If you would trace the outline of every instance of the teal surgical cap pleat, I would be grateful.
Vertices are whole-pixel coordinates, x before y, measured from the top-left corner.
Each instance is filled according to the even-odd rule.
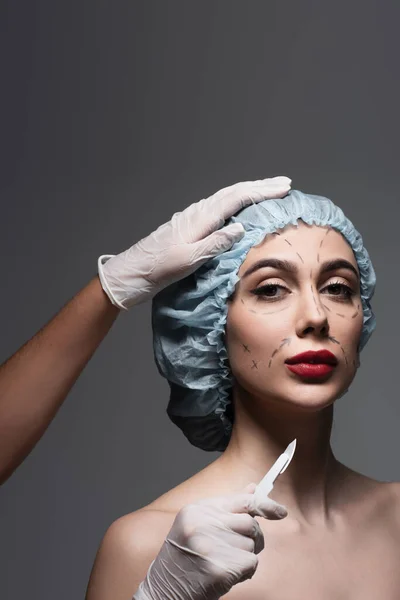
[[[375,272],[361,236],[340,208],[327,198],[292,190],[286,197],[253,204],[243,209],[224,224],[241,222],[245,230],[245,235],[227,251],[209,260],[191,275],[163,289],[153,298],[152,307],[153,346],[156,364],[160,374],[168,380],[170,387],[170,398],[166,413],[193,445],[207,451],[224,451],[232,433],[233,413],[231,393],[233,380],[228,364],[228,358],[224,340],[224,333],[227,315],[227,300],[234,290],[239,277],[237,273],[250,249],[261,242],[265,236],[290,224],[297,225],[299,218],[308,225],[330,226],[342,234],[352,248],[360,271],[360,283],[363,314],[363,328],[360,341],[361,351],[375,328],[375,317],[370,305],[376,282]]]

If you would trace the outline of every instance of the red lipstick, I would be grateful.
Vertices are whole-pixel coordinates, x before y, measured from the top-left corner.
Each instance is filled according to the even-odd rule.
[[[321,350],[319,351],[309,351],[293,356],[285,361],[289,370],[302,378],[316,380],[324,378],[332,372],[338,363],[338,361],[334,354],[327,350]]]

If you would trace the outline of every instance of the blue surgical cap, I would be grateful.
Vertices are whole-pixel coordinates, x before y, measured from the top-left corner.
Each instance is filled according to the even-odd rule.
[[[265,200],[242,209],[225,222],[224,226],[240,221],[245,230],[245,235],[228,250],[209,260],[189,276],[166,287],[153,298],[152,307],[153,346],[156,364],[160,374],[168,380],[170,387],[170,397],[167,409],[168,416],[183,432],[192,445],[207,451],[224,451],[230,439],[234,417],[232,395],[233,376],[230,370],[224,337],[228,306],[227,301],[240,278],[237,273],[247,254],[252,247],[262,242],[265,236],[290,224],[297,225],[299,218],[308,225],[329,226],[342,234],[352,248],[360,271],[360,287],[363,312],[363,326],[359,347],[361,351],[375,328],[375,317],[370,305],[376,282],[375,272],[361,236],[340,208],[327,198],[293,190],[283,198]]]

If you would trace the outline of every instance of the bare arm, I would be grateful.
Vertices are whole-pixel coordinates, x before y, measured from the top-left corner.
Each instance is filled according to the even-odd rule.
[[[48,427],[76,380],[118,316],[120,310],[111,303],[101,286],[98,275],[80,291],[40,330],[13,355],[0,366],[0,484],[4,483],[34,447]]]

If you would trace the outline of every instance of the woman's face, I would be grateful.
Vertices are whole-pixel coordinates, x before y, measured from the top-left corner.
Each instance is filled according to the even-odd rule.
[[[358,347],[363,324],[363,314],[360,293],[359,271],[352,249],[340,233],[329,227],[310,226],[299,220],[297,226],[290,225],[264,239],[262,243],[251,248],[238,272],[240,278],[233,296],[229,299],[225,340],[231,369],[237,384],[253,396],[286,403],[311,410],[321,409],[330,404],[348,388],[354,377],[358,364]],[[301,352],[327,350],[333,354],[338,362],[331,371],[314,378],[292,371],[285,361]],[[260,260],[270,262],[256,268]]]

